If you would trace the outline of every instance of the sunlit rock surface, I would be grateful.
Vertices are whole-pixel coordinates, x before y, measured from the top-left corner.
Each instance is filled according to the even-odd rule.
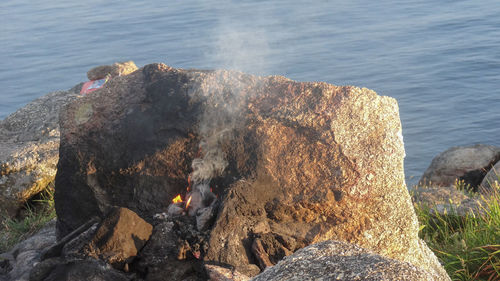
[[[79,88],[78,86],[68,91],[59,91],[48,94],[33,101],[9,116],[0,122],[0,214],[15,215],[21,206],[32,196],[43,190],[55,177],[58,158],[59,140],[59,113],[62,107],[76,99],[78,95]]]
[[[340,87],[324,83],[296,82],[280,76],[259,77],[236,72],[174,69],[162,64],[150,64],[127,76],[116,77],[100,89],[72,104],[61,115],[61,145],[56,184],[56,206],[59,238],[95,216],[102,216],[114,206],[128,207],[146,220],[152,220],[154,214],[167,211],[172,198],[186,189],[193,159],[202,157],[208,166],[225,167],[223,172],[207,171],[213,191],[223,202],[211,232],[208,250],[201,252],[201,259],[232,265],[244,275],[253,276],[258,270],[254,242],[260,243],[264,251],[260,259],[279,260],[285,255],[310,244],[331,239],[357,244],[380,255],[412,264],[444,280],[450,279],[431,251],[418,237],[418,224],[404,180],[403,164],[404,152],[397,102],[393,98],[379,96],[371,90],[349,86]],[[223,160],[212,156],[223,155]]]
[[[345,281],[366,280],[395,280],[420,281],[443,280],[440,276],[428,272],[409,263],[399,261],[383,257],[360,247],[346,243],[337,241],[327,241],[312,245],[298,251],[292,255],[287,257],[275,266],[267,269],[251,281],[294,280],[298,281],[315,280],[341,280]]]
[[[97,80],[102,79],[107,77],[110,78],[123,75],[127,75],[137,70],[137,67],[133,61],[128,61],[124,62],[117,62],[111,65],[104,65],[98,66],[93,68],[87,72],[87,76],[89,80]]]

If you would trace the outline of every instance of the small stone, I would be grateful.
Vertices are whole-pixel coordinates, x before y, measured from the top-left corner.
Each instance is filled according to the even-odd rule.
[[[104,65],[93,68],[87,72],[87,76],[89,80],[93,81],[94,80],[99,80],[107,77],[108,76],[111,78],[123,75],[127,75],[137,70],[137,67],[133,61],[127,61],[125,62],[118,62],[111,65]]]
[[[132,211],[126,208],[117,208],[107,217],[103,220],[91,242],[88,244],[86,252],[90,256],[99,258],[119,269],[123,269],[124,265],[132,260],[149,239],[151,235],[153,227]]]

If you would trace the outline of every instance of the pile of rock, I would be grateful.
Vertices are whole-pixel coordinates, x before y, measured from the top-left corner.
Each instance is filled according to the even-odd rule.
[[[334,263],[340,280],[395,278],[401,280],[450,280],[432,252],[418,236],[418,223],[404,180],[403,164],[404,152],[397,103],[393,98],[379,96],[373,91],[350,86],[339,87],[323,83],[300,83],[279,76],[261,77],[236,72],[175,69],[162,64],[150,64],[128,75],[113,78],[100,89],[69,104],[61,113],[60,154],[56,179],[57,243],[41,254],[38,263],[31,272],[31,280],[69,280],[80,273],[91,280],[207,280],[244,280],[254,277],[258,280],[280,280],[285,268],[291,268],[285,273],[309,279],[316,274],[325,279],[332,277],[329,270],[305,272],[300,260],[306,259],[317,265]],[[169,204],[176,195],[185,194],[195,158],[204,167],[224,167],[215,171],[209,170],[210,179],[206,181],[218,197],[215,218],[201,228],[197,226],[196,217],[184,212],[168,215]],[[13,269],[18,262],[15,257],[9,263]]]

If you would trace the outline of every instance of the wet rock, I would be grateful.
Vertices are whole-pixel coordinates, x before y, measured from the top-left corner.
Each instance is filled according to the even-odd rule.
[[[402,262],[379,255],[355,245],[337,241],[325,241],[306,247],[287,257],[274,266],[268,268],[262,273],[251,280],[253,281],[286,280],[343,280],[347,281],[362,280],[420,280],[424,281],[439,280],[446,280],[434,272],[430,272],[416,266],[407,262]]]
[[[132,211],[126,208],[117,208],[108,215],[101,223],[97,229],[92,240],[85,249],[87,255],[102,260],[118,269],[123,269],[125,265],[131,263],[132,261],[148,240],[152,232],[152,226]]]
[[[111,65],[106,65],[98,66],[89,70],[87,74],[88,79],[92,81],[95,80],[99,80],[107,77],[108,76],[111,78],[123,75],[127,75],[137,70],[137,67],[133,61],[127,61],[125,62],[117,62]]]
[[[58,118],[61,108],[75,100],[78,96],[79,85],[70,90],[53,92],[37,99],[0,121],[0,207],[0,215],[14,216],[27,200],[44,189],[55,177],[58,158],[59,140],[59,129]]]
[[[473,188],[473,191],[477,191],[477,188],[481,183],[484,177],[494,164],[500,160],[500,147],[481,144],[475,145],[453,147],[441,153],[433,159],[430,165],[424,173],[420,180],[420,185],[439,186],[453,186],[457,180],[462,180]]]
[[[200,154],[212,156],[219,162],[207,164],[211,187],[221,202],[216,221],[210,230],[207,253],[192,246],[206,244],[187,242],[194,257],[200,251],[203,259],[233,266],[245,275],[252,276],[245,270],[258,267],[252,248],[255,233],[265,225],[273,236],[290,236],[292,241],[286,247],[291,253],[306,245],[329,239],[353,242],[384,256],[410,263],[440,275],[447,281],[447,275],[435,256],[418,237],[418,222],[405,184],[403,168],[404,150],[397,103],[393,98],[379,96],[371,90],[349,86],[339,87],[324,83],[296,82],[279,76],[259,77],[238,72],[186,70],[175,69],[162,64],[150,64],[128,75],[114,78],[93,96],[80,99],[61,114],[61,153],[56,180],[56,209],[58,216],[58,231],[64,235],[95,215],[102,216],[113,206],[127,207],[150,221],[155,214],[165,212],[176,194],[184,194],[192,168],[191,164]],[[189,239],[180,239],[179,246]]]
[[[46,248],[50,247],[56,242],[55,229],[55,221],[50,221],[45,227],[29,238],[16,245],[7,253],[0,254],[0,260],[4,260],[5,266],[5,280],[12,281],[29,281],[30,272],[34,265],[40,261],[41,252]]]
[[[479,188],[479,193],[486,195],[489,195],[495,192],[500,192],[500,161],[499,161],[490,169],[482,181]]]

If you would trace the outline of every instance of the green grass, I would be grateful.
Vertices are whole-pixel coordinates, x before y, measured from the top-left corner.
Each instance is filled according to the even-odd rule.
[[[497,186],[496,190],[491,197],[485,200],[482,214],[476,215],[471,213],[465,216],[458,216],[454,211],[450,212],[445,215],[441,215],[422,205],[416,206],[416,210],[421,226],[420,237],[425,240],[441,262],[448,273],[453,280],[500,280],[500,188]],[[456,186],[461,190],[464,186]]]
[[[49,221],[56,217],[54,205],[54,189],[52,183],[45,191],[41,193],[34,199],[27,203],[24,209],[21,213],[18,218],[10,218],[6,217],[0,218],[0,253],[8,251],[17,243],[27,238],[39,230]]]

